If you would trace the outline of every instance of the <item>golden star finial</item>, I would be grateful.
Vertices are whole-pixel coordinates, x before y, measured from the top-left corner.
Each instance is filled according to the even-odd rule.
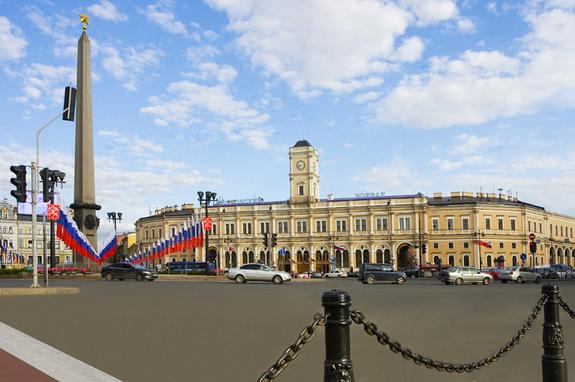
[[[86,31],[88,23],[89,23],[89,18],[87,14],[80,14],[80,20],[83,25],[83,31]]]

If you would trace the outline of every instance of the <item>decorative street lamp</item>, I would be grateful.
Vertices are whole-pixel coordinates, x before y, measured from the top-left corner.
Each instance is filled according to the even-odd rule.
[[[121,221],[122,219],[122,213],[120,212],[109,212],[107,213],[108,219],[108,221],[113,221],[114,223],[114,227],[115,235],[117,238],[117,221]],[[118,256],[117,251],[115,255],[114,254],[115,260],[114,262],[117,262],[118,258]],[[116,242],[116,247],[117,245],[117,240]]]
[[[198,191],[198,199],[201,207],[202,203],[204,203],[205,209],[205,215],[204,219],[208,218],[208,207],[210,202],[215,200],[217,195],[215,192],[207,191],[206,192]],[[208,231],[204,230],[205,251],[206,269],[206,274],[208,274],[208,268],[209,263],[208,254],[209,245],[208,240]],[[216,263],[216,267],[220,266]],[[216,262],[219,263],[219,261]]]

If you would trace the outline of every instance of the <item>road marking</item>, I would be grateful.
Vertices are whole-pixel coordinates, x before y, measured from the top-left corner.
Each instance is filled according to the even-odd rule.
[[[101,371],[56,349],[1,322],[0,323],[0,348],[55,379],[64,382],[68,381],[73,382],[81,381],[86,382],[115,382],[120,380]]]

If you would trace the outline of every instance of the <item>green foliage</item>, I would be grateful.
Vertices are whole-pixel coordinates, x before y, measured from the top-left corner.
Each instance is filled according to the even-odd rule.
[[[0,275],[5,274],[16,274],[26,272],[28,271],[24,268],[14,268],[10,269],[6,268],[7,269],[0,269]]]

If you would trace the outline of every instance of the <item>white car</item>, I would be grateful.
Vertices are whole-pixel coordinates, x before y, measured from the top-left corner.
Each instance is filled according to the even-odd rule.
[[[245,283],[248,281],[270,281],[276,284],[280,284],[284,282],[291,281],[292,277],[287,272],[279,271],[262,264],[256,263],[252,263],[246,264],[238,268],[230,268],[227,275],[228,279],[234,280],[238,283]]]
[[[337,269],[334,270],[334,271],[326,273],[325,276],[325,277],[332,278],[343,278],[348,277],[348,276],[347,272]]]

